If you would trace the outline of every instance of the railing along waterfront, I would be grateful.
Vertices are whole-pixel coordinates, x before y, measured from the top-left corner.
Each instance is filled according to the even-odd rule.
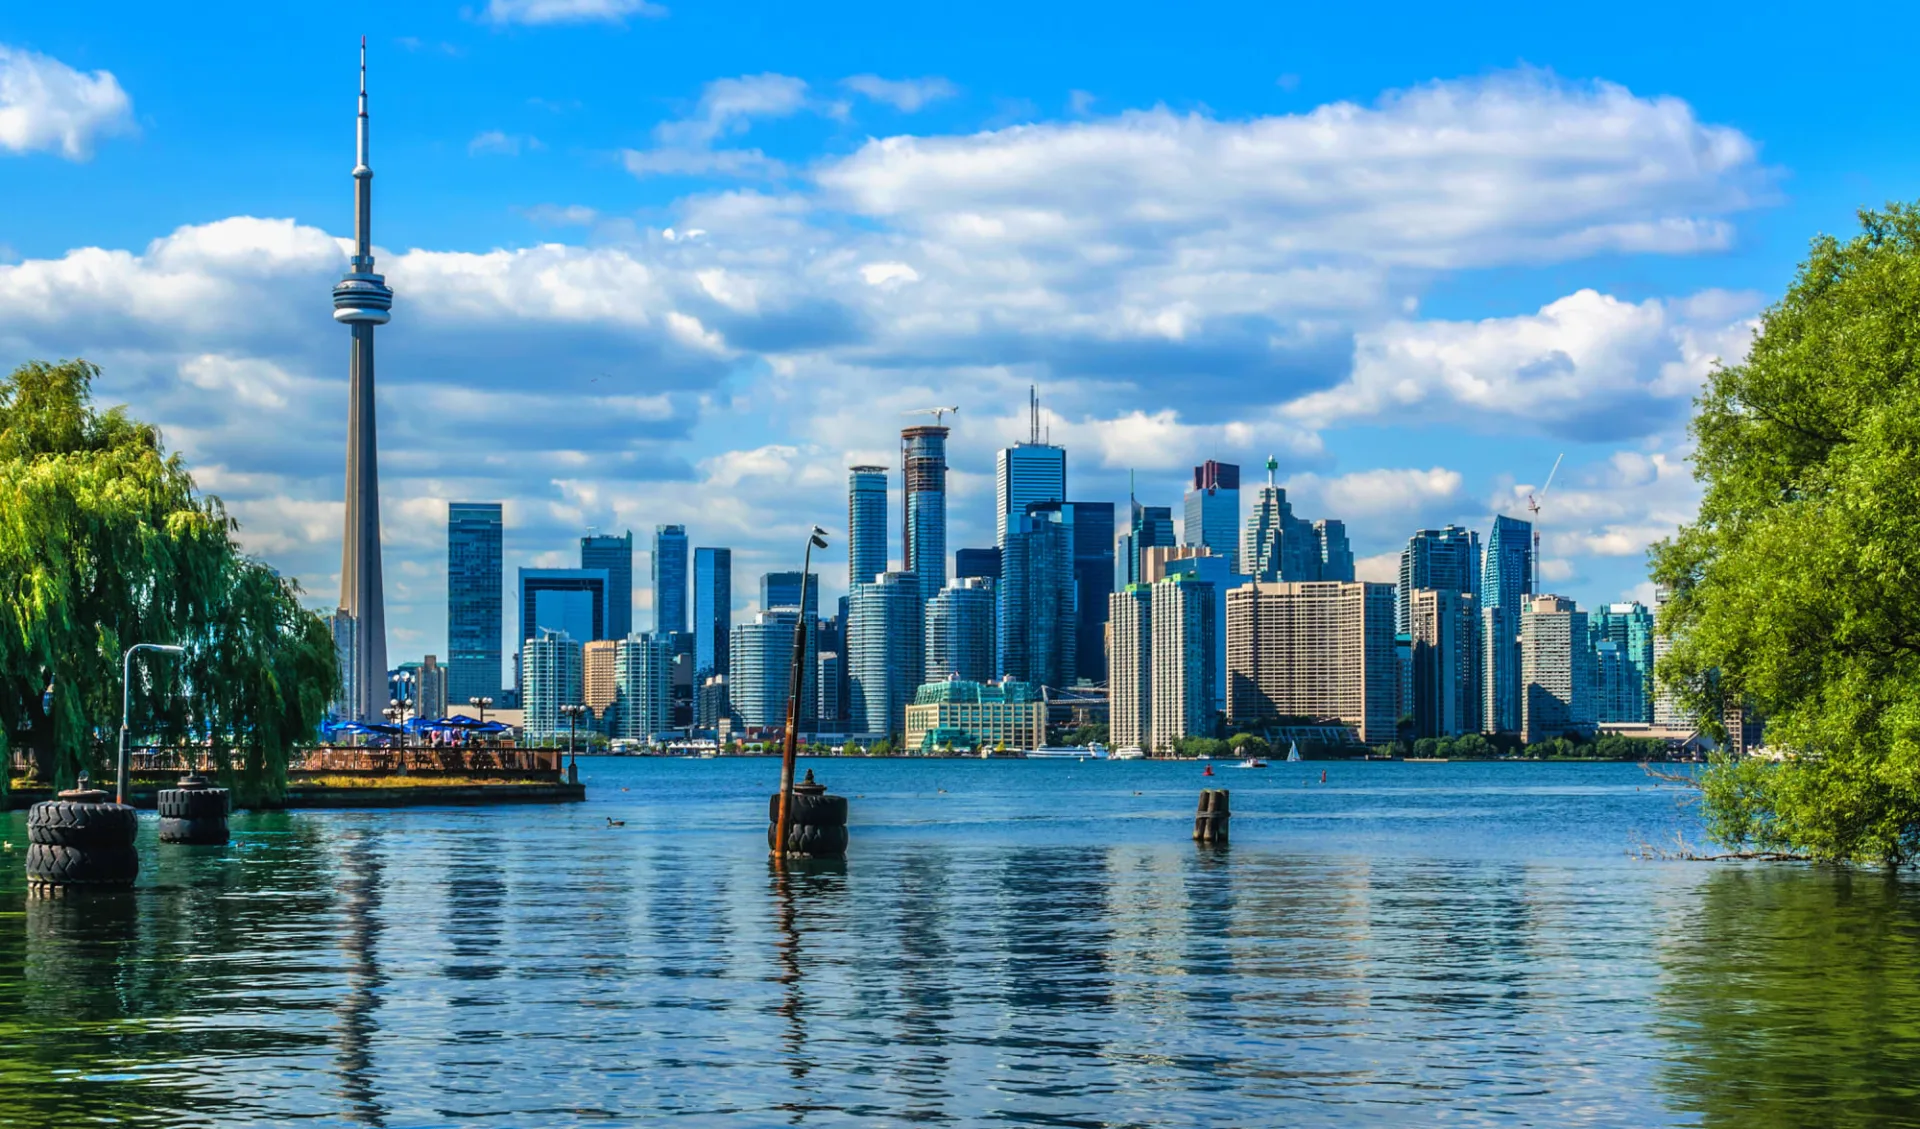
[[[505,744],[478,744],[469,746],[412,746],[408,747],[329,745],[295,749],[288,764],[290,775],[370,775],[405,774],[459,776],[489,776],[514,775],[558,777],[568,753],[564,748],[536,748]],[[197,772],[215,774],[219,765],[206,747],[152,747],[131,750],[130,771],[137,776]],[[16,749],[11,759],[14,772],[23,773],[30,767],[27,753]],[[236,750],[229,759],[237,762],[242,756]]]

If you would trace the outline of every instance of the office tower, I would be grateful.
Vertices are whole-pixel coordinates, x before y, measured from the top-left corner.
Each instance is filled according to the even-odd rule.
[[[1062,688],[1074,683],[1078,650],[1078,623],[1073,564],[1072,510],[1062,503],[1035,503],[1010,532],[1002,557],[1002,579],[998,589],[998,667],[1002,676],[1044,687]]]
[[[1239,502],[1240,466],[1210,461],[1194,468],[1193,486],[1185,496],[1184,540],[1187,545],[1207,548],[1216,556],[1227,559],[1229,572],[1239,572],[1240,506]]]
[[[1447,589],[1418,588],[1413,591],[1410,602],[1411,683],[1410,710],[1414,718],[1415,736],[1441,738],[1479,731],[1483,696],[1478,681],[1481,621],[1473,594]]]
[[[1596,720],[1601,723],[1620,724],[1650,724],[1653,720],[1654,617],[1651,611],[1637,601],[1608,604],[1590,616],[1589,628],[1596,648],[1603,642],[1613,642],[1620,667],[1617,681],[1609,686],[1611,696],[1603,695],[1596,705]]]
[[[1076,674],[1079,680],[1103,685],[1108,677],[1106,631],[1110,596],[1115,590],[1115,522],[1113,502],[1068,502],[1073,530],[1073,561],[1076,613]]]
[[[1600,637],[1592,644],[1594,680],[1594,708],[1596,721],[1600,724],[1639,724],[1632,716],[1643,703],[1637,701],[1633,685],[1622,647],[1612,639]]]
[[[564,631],[577,644],[606,637],[608,576],[604,569],[538,569],[522,567],[518,570],[521,624],[519,638],[523,640],[535,638],[540,630]]]
[[[1355,578],[1355,563],[1343,522],[1336,519],[1323,519],[1312,522],[1313,540],[1320,567],[1317,580],[1352,582]]]
[[[849,583],[870,583],[881,573],[888,571],[888,505],[887,468],[878,466],[856,466],[849,469],[849,492],[848,551]]]
[[[337,668],[342,676],[339,696],[330,704],[330,711],[337,720],[354,720],[360,701],[356,679],[360,677],[362,669],[357,657],[358,632],[353,616],[344,608],[339,608],[327,619],[336,652]]]
[[[1168,575],[1170,566],[1176,562],[1208,556],[1212,551],[1202,546],[1188,545],[1152,547],[1141,554],[1139,583],[1152,584]],[[1214,559],[1224,561],[1223,557]]]
[[[610,711],[617,700],[616,661],[620,640],[605,639],[586,642],[583,646],[582,676],[583,686],[583,701],[601,722],[610,722]]]
[[[1171,507],[1159,506],[1143,506],[1135,500],[1130,500],[1130,531],[1120,539],[1115,586],[1142,582],[1141,559],[1146,550],[1157,547],[1171,547],[1177,544],[1174,532]]]
[[[1312,524],[1295,516],[1284,489],[1274,483],[1277,461],[1271,455],[1266,462],[1267,483],[1259,489],[1252,512],[1247,517],[1239,558],[1239,569],[1256,579],[1266,581],[1305,582],[1323,579],[1321,564],[1322,549]]]
[[[1485,704],[1481,713],[1486,732],[1517,733],[1521,730],[1520,616],[1523,598],[1531,592],[1531,523],[1502,515],[1496,517],[1487,540],[1480,591],[1483,647],[1482,682]]]
[[[1411,536],[1401,556],[1398,588],[1396,594],[1396,631],[1409,634],[1411,593],[1416,589],[1428,588],[1479,594],[1481,578],[1480,544],[1477,533],[1450,524],[1441,530],[1419,530]]]
[[[1215,701],[1214,656],[1217,630],[1215,585],[1191,573],[1175,573],[1150,586],[1152,668],[1150,678],[1152,701],[1149,724],[1150,749],[1157,753],[1171,753],[1178,739],[1212,735],[1215,727]]]
[[[523,734],[530,739],[541,740],[567,737],[569,733],[568,719],[559,708],[564,705],[583,704],[583,646],[565,632],[541,628],[537,636],[526,639],[522,645],[522,682]]]
[[[996,660],[996,596],[991,582],[982,578],[972,577],[954,580],[926,605],[924,682],[938,682],[953,678],[982,683],[993,682]]]
[[[1043,744],[1048,707],[1036,687],[1013,681],[986,683],[958,680],[932,681],[919,688],[907,711],[905,748],[917,751],[992,749],[1031,750]]]
[[[502,685],[503,595],[503,520],[501,503],[451,502],[448,517],[448,697],[454,705],[464,705],[474,697],[496,697]]]
[[[341,681],[353,690],[344,700],[343,716],[362,721],[378,721],[386,702],[376,700],[387,670],[379,512],[375,402],[374,327],[388,322],[394,293],[374,269],[371,227],[371,180],[364,40],[361,49],[357,134],[357,162],[352,174],[355,186],[355,242],[349,270],[332,290],[335,320],[349,325],[351,338],[348,437],[340,609],[350,617],[341,624],[355,633],[352,645],[343,651],[356,666]]]
[[[816,655],[816,677],[815,690],[820,730],[839,732],[844,731],[844,704],[841,697],[845,681],[841,651],[836,650],[819,650]]]
[[[696,677],[703,679],[713,674],[727,674],[729,669],[728,650],[732,623],[731,552],[729,548],[703,548],[694,549],[693,568],[693,598],[694,670]]]
[[[1064,501],[1066,496],[1066,451],[1042,440],[1036,390],[1030,388],[1030,435],[1028,440],[1000,450],[996,460],[996,546],[1004,546],[1019,517],[1034,503]]]
[[[727,681],[730,706],[740,725],[749,729],[784,728],[795,633],[799,623],[799,609],[790,607],[762,611],[752,622],[735,625],[731,642],[732,670]]]
[[[1363,743],[1396,739],[1399,687],[1393,628],[1394,585],[1361,582],[1249,582],[1228,594],[1228,717],[1230,722],[1309,717],[1352,725]]]
[[[415,690],[416,716],[429,719],[439,719],[447,716],[449,704],[448,691],[448,669],[438,663],[437,656],[428,654],[417,671],[417,681]]]
[[[1152,680],[1151,586],[1135,584],[1109,595],[1110,654],[1109,661],[1110,739],[1115,749],[1136,748],[1148,750],[1151,734]]]
[[[955,551],[955,579],[980,578],[996,581],[1000,578],[1001,566],[1001,548],[996,547],[983,549],[962,548]]]
[[[731,714],[727,685],[727,676],[715,674],[702,680],[697,690],[696,721],[697,728],[704,730],[716,729],[723,718],[729,720],[731,724],[738,725],[737,717]]]
[[[802,592],[802,575],[798,570],[763,573],[760,584],[760,605],[762,610],[785,607],[802,609],[809,618],[817,619],[819,614],[819,575],[811,572],[806,575],[804,598]]]
[[[1588,735],[1595,730],[1593,658],[1586,616],[1573,601],[1554,595],[1535,595],[1524,604],[1521,619],[1521,671],[1524,682],[1522,702],[1522,735],[1527,744],[1571,734]]]
[[[924,679],[924,606],[918,574],[903,571],[882,572],[873,582],[853,585],[850,595],[849,628],[850,695],[848,702],[848,731],[875,737],[897,737],[904,733],[905,708]]]
[[[922,601],[933,598],[946,583],[947,556],[946,541],[946,472],[945,441],[951,429],[940,425],[905,428],[902,432],[905,570],[919,576]]]
[[[633,542],[631,531],[621,536],[591,534],[581,537],[579,555],[581,569],[604,571],[607,576],[605,618],[600,639],[622,639],[632,632],[632,609]]]
[[[610,642],[614,658],[612,679],[615,691],[609,735],[639,741],[649,741],[672,730],[670,686],[674,656],[669,638],[657,632],[631,635],[624,639]]]
[[[651,564],[651,576],[653,588],[653,620],[655,633],[685,633],[688,629],[687,604],[688,574],[688,540],[684,525],[662,524],[655,527]]]
[[[1231,572],[1227,559],[1201,551],[1196,555],[1166,561],[1162,567],[1162,577],[1185,575],[1193,577],[1210,585],[1215,604],[1212,616],[1212,635],[1213,643],[1211,684],[1215,695],[1214,710],[1224,711],[1227,685],[1226,597],[1232,589],[1247,581],[1246,577]]]
[[[1655,677],[1653,687],[1653,719],[1656,727],[1689,730],[1697,728],[1698,720],[1694,713],[1685,707],[1677,691],[1660,685],[1657,678],[1659,663],[1671,650],[1672,638],[1658,623],[1659,612],[1671,598],[1671,591],[1666,585],[1656,585],[1654,610],[1655,624],[1652,647]]]

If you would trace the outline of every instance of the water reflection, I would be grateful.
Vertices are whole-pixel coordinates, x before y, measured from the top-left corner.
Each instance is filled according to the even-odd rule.
[[[347,1118],[353,1123],[374,1126],[387,1125],[387,1110],[379,1096],[380,1082],[372,1047],[379,1033],[380,992],[386,981],[382,968],[379,944],[383,928],[379,915],[385,869],[376,838],[358,830],[346,836],[338,848],[340,909],[342,917],[341,956],[345,987],[333,1009],[336,1016],[334,1062]]]
[[[1677,1108],[1695,1112],[1703,1126],[1766,1129],[1819,1125],[1839,1128],[1920,1125],[1920,886],[1907,876],[1856,870],[1765,866],[1716,870],[1661,939],[1661,1031],[1673,1043],[1673,1059],[1659,1074],[1660,1085]]]

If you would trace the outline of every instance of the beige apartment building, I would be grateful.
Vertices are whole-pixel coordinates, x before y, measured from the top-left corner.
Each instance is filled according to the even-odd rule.
[[[1394,624],[1394,585],[1365,582],[1255,582],[1231,590],[1227,595],[1228,678],[1227,710],[1229,722],[1283,718],[1334,720],[1354,727],[1361,741],[1372,744],[1395,739],[1399,693]]]

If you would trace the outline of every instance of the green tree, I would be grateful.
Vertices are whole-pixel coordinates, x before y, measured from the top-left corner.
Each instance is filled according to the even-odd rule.
[[[1263,736],[1242,732],[1227,739],[1227,747],[1232,754],[1245,758],[1249,757],[1266,758],[1271,752],[1271,746]]]
[[[1652,549],[1653,577],[1674,592],[1661,621],[1675,642],[1657,672],[1719,734],[1725,702],[1740,701],[1766,718],[1768,744],[1786,754],[1778,763],[1715,761],[1704,775],[1705,814],[1713,837],[1729,844],[1798,851],[1821,858],[1907,862],[1920,846],[1920,602],[1914,598],[1920,564],[1920,214],[1912,204],[1861,213],[1861,233],[1847,241],[1817,238],[1786,296],[1766,311],[1745,363],[1716,369],[1697,403],[1695,473],[1705,486],[1698,519]]]
[[[157,428],[132,419],[122,408],[97,411],[90,390],[99,369],[84,361],[27,364],[0,382],[0,744],[35,716],[51,672],[51,724],[34,733],[35,773],[66,786],[83,770],[106,774],[120,717],[122,649],[135,642],[173,642],[188,648],[182,658],[137,665],[135,729],[166,740],[209,743],[224,779],[250,801],[282,790],[289,752],[296,742],[310,739],[339,685],[334,649],[326,622],[299,606],[297,588],[242,552],[232,538],[236,527],[217,498],[199,494],[178,455],[166,454]]]

